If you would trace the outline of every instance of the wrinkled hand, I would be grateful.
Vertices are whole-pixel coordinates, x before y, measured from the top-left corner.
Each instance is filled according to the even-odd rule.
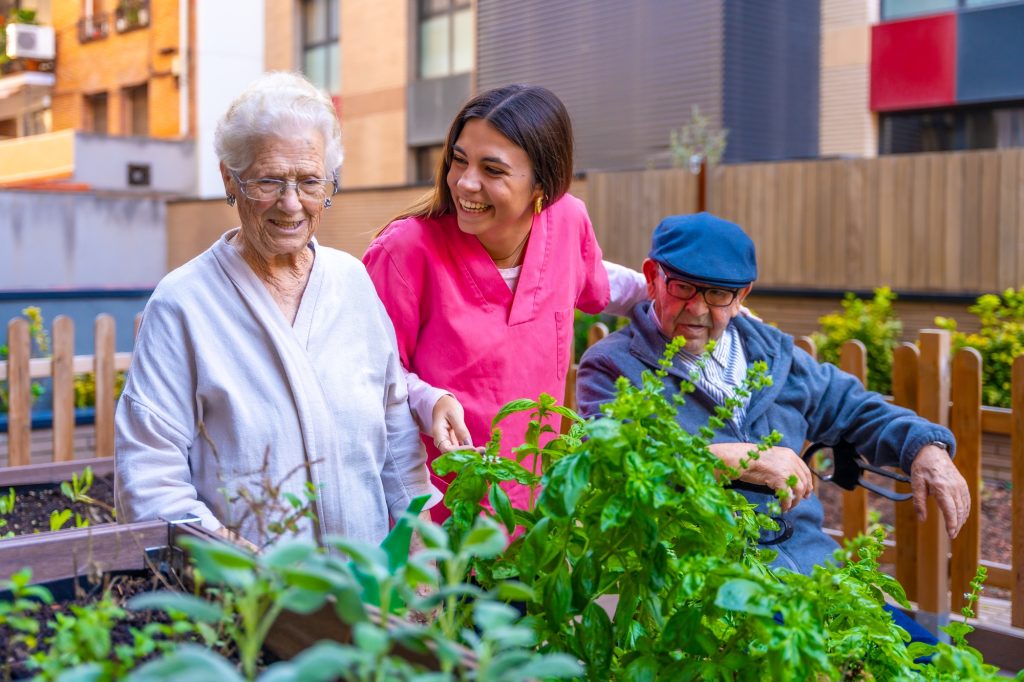
[[[756,445],[748,443],[719,443],[710,445],[709,450],[730,467],[741,472],[739,479],[745,482],[765,486],[777,491],[788,490],[790,494],[779,502],[783,512],[788,511],[813,493],[813,483],[812,472],[799,456],[790,448],[776,446],[762,453],[757,460],[750,459],[747,470],[742,468],[739,462],[749,457],[748,453],[752,450],[756,450]],[[796,478],[796,484],[790,487],[789,480],[791,476]]]
[[[786,498],[780,500],[782,511],[787,512],[813,493],[813,475],[809,468],[800,457],[790,448],[776,446],[762,453],[758,459],[750,462],[749,467],[739,479],[768,486],[776,491],[788,489],[790,493]],[[790,477],[795,477],[796,481],[795,485],[790,486],[789,481]]]
[[[957,469],[946,451],[934,445],[929,444],[920,449],[911,466],[911,484],[913,496],[913,503],[919,520],[926,520],[927,496],[933,496],[945,520],[947,533],[951,539],[956,537],[969,515],[971,504],[970,494],[966,481]]]
[[[438,399],[433,408],[431,434],[435,446],[442,454],[463,447],[472,447],[472,439],[465,421],[464,410],[461,404],[451,395],[446,395]]]

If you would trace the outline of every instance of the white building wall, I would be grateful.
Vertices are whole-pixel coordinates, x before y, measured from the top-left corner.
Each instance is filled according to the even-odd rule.
[[[0,286],[0,290],[152,288],[165,273],[167,253],[165,221],[165,203],[162,199],[77,193],[14,191],[0,191]]]
[[[264,3],[251,0],[206,0],[194,3],[195,13],[196,38],[193,52],[196,60],[196,150],[199,196],[208,198],[225,194],[219,171],[219,162],[214,152],[213,141],[217,122],[226,111],[231,101],[241,93],[249,83],[263,72],[264,56]]]
[[[195,144],[190,140],[167,140],[143,137],[113,137],[88,133],[75,132],[75,165],[73,181],[87,184],[95,190],[108,191],[125,191],[169,194],[191,197],[196,195],[196,165]],[[129,184],[128,168],[131,164],[149,167],[149,186],[133,186]]]

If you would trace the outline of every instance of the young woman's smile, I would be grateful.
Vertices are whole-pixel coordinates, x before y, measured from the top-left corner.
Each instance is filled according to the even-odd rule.
[[[459,227],[463,232],[477,236],[492,257],[498,258],[514,250],[522,241],[532,226],[534,201],[543,194],[535,182],[532,165],[526,152],[496,130],[492,124],[482,119],[472,119],[466,123],[454,145],[452,162],[447,177],[447,184],[455,205]]]

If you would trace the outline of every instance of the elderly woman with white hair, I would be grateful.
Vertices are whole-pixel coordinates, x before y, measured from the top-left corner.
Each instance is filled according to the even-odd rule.
[[[416,424],[410,413],[393,327],[361,262],[348,254],[319,245],[314,236],[325,209],[330,207],[342,158],[339,125],[331,101],[299,75],[273,72],[260,78],[237,98],[217,127],[215,141],[228,204],[238,208],[240,226],[226,232],[208,250],[162,279],[145,308],[131,368],[116,414],[116,500],[120,521],[197,516],[205,527],[225,534],[229,528],[257,545],[265,544],[266,515],[280,500],[259,499],[267,495],[302,494],[308,481],[317,488],[314,518],[303,518],[300,533],[315,538],[329,533],[378,542],[414,497],[430,493],[432,506],[441,496],[430,484]]]

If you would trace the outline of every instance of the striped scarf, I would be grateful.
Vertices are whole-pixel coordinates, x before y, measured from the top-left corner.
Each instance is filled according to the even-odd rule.
[[[742,383],[747,373],[747,364],[740,337],[734,326],[730,323],[716,345],[709,359],[699,371],[696,387],[711,397],[717,405],[724,405],[726,401]],[[684,349],[677,354],[688,374],[699,368],[700,356],[689,352]],[[735,411],[731,420],[737,430],[741,430],[745,415],[746,400],[743,406]],[[660,330],[660,325],[652,304],[649,311]]]

